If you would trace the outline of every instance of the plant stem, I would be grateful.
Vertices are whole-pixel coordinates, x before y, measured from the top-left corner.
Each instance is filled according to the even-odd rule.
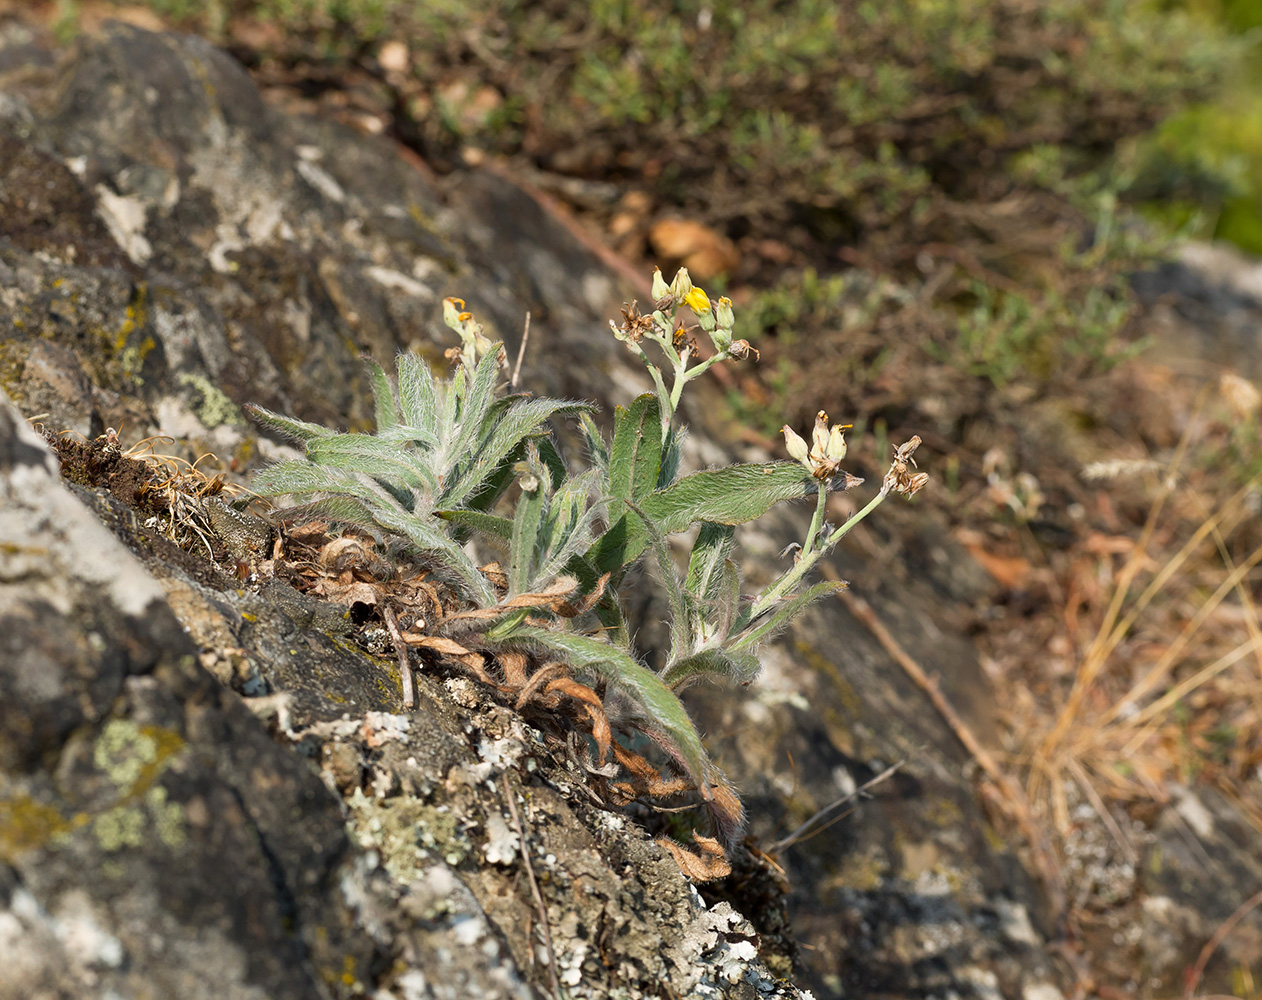
[[[792,569],[788,571],[756,600],[749,616],[751,620],[770,609],[779,599],[792,590],[823,556],[885,499],[891,487],[883,484],[881,489],[867,505],[827,536],[822,546],[809,552],[804,551]]]
[[[804,557],[814,550],[818,540],[822,525],[826,506],[828,493],[826,483],[821,483],[817,493],[817,503],[807,535],[804,542],[801,555]]]

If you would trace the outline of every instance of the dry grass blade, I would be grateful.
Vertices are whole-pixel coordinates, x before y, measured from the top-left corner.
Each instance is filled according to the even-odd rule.
[[[907,763],[905,759],[897,762],[849,793],[831,802],[820,809],[790,834],[768,846],[767,853],[777,853],[797,842],[813,837],[827,827],[831,822],[812,830],[812,826],[834,809],[858,797],[889,778]]]
[[[1188,974],[1183,996],[1185,1000],[1192,1000],[1197,986],[1212,955],[1239,922],[1252,910],[1262,904],[1262,891],[1259,891],[1239,906],[1218,928],[1199,954],[1196,962]]]

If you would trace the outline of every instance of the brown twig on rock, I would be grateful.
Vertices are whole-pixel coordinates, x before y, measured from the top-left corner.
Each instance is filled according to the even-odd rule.
[[[405,708],[413,708],[415,704],[414,689],[414,682],[408,648],[403,639],[394,614],[390,606],[382,604],[381,613],[390,634],[400,669],[403,702]]]

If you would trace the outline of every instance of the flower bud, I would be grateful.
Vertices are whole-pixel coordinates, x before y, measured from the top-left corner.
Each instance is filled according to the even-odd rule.
[[[847,445],[844,439],[845,425],[834,425],[831,430],[825,453],[826,458],[832,462],[839,463],[846,457]]]
[[[809,458],[809,450],[805,440],[786,424],[782,428],[782,432],[785,438],[786,448],[790,457],[803,464],[808,470],[812,468]]]
[[[695,288],[686,267],[680,267],[670,285],[671,293],[677,305],[684,305]]]
[[[691,290],[686,296],[685,302],[699,319],[704,314],[711,313],[711,302],[709,296],[699,287],[693,286]]]
[[[466,307],[463,299],[448,297],[443,300],[443,318],[446,325],[459,333],[461,327],[460,316]]]
[[[730,330],[734,327],[734,314],[731,301],[728,297],[724,296],[720,298],[715,306],[715,315],[718,326],[725,329]]]
[[[716,323],[714,315],[711,310],[707,309],[696,313],[696,317],[701,328],[713,339],[716,332]]]
[[[655,267],[653,273],[651,294],[655,302],[659,301],[671,295],[671,288],[665,281],[659,268]]]
[[[813,460],[819,461],[824,459],[829,441],[828,418],[825,411],[820,410],[817,414],[813,432],[812,446],[810,450],[810,455]]]

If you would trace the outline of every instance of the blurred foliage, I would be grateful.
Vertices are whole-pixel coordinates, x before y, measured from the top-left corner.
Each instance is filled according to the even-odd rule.
[[[341,87],[382,93],[393,133],[441,170],[455,166],[469,146],[557,175],[601,183],[615,192],[602,204],[577,206],[604,224],[635,194],[643,233],[653,219],[675,214],[704,223],[739,247],[739,261],[721,283],[757,321],[741,331],[763,350],[762,391],[744,405],[749,416],[803,423],[818,409],[842,407],[861,423],[887,419],[893,428],[917,404],[914,373],[936,367],[950,370],[937,417],[948,435],[965,413],[989,408],[981,394],[1022,382],[1039,394],[1108,368],[1134,348],[1133,301],[1124,276],[1161,256],[1172,226],[1262,246],[1262,101],[1233,82],[1244,77],[1262,0],[1170,0],[1163,5],[1113,0],[680,0],[665,2],[540,0],[146,0],[159,13],[220,40],[266,76],[298,78],[298,91]],[[1127,205],[1142,205],[1155,223],[1137,224]]]
[[[1130,161],[1133,174],[1132,196],[1146,202],[1147,213],[1168,223],[1186,226],[1197,235],[1230,241],[1253,253],[1262,254],[1262,0],[1174,0],[1168,6],[1221,26],[1236,36],[1236,46],[1248,56],[1235,62],[1213,99],[1192,106],[1176,114],[1122,158]]]
[[[352,62],[370,66],[382,42],[404,42],[411,56],[409,74],[422,97],[470,74],[505,100],[501,113],[471,124],[422,100],[412,102],[418,140],[432,154],[464,142],[526,155],[560,173],[647,178],[658,197],[739,237],[751,232],[781,234],[788,225],[823,245],[916,240],[937,231],[937,200],[994,200],[1011,187],[1006,160],[1035,146],[1064,147],[1098,159],[1122,138],[1143,133],[1180,106],[1208,95],[1221,59],[1221,44],[1179,12],[1146,18],[1119,0],[849,0],[693,0],[648,4],[617,0],[472,0],[466,3],[401,0],[223,0],[211,6],[182,0],[148,0],[160,12],[210,31],[249,17],[279,27],[287,60]]]

